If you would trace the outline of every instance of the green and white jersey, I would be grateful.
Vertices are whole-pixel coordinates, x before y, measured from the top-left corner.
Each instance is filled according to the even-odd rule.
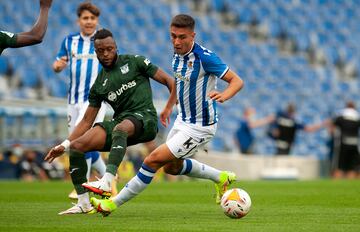
[[[114,118],[121,113],[130,112],[134,113],[139,112],[147,112],[156,114],[156,110],[153,104],[152,97],[152,92],[150,84],[149,77],[153,77],[157,71],[158,67],[152,64],[149,60],[142,56],[134,55],[119,55],[116,64],[110,69],[103,68],[98,75],[95,82],[91,88],[89,96],[89,105],[95,107],[100,107],[103,100],[104,101],[110,104],[114,110]]]
[[[0,31],[0,56],[4,49],[5,49],[9,47],[12,47],[16,45],[16,34],[10,32],[4,31]]]

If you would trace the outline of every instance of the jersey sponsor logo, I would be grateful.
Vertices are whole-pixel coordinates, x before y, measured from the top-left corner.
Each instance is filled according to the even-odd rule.
[[[152,62],[150,60],[146,58],[144,61],[144,62],[147,66]]]
[[[79,54],[74,51],[71,51],[71,54],[72,58],[79,59],[97,59],[97,58],[96,54]]]
[[[108,93],[108,100],[113,102],[116,101],[117,97],[119,96],[125,91],[136,86],[136,82],[134,79],[133,81],[126,83],[128,84],[123,84],[119,89],[114,92],[112,91]]]
[[[175,78],[177,78],[185,82],[189,82],[190,80],[191,79],[187,76],[183,76],[179,73],[175,73],[174,76],[175,74]]]
[[[125,74],[129,72],[129,68],[128,63],[126,64],[121,67],[120,68],[122,74]]]
[[[14,35],[15,34],[7,31],[0,31],[1,32],[12,38]]]

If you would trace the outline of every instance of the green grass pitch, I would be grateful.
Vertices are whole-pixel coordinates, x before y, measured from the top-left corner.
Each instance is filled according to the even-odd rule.
[[[120,208],[108,217],[102,218],[100,214],[88,215],[76,215],[58,216],[57,213],[71,206],[67,196],[72,187],[70,182],[27,183],[21,182],[0,182],[0,231],[21,231],[74,231],[78,232],[85,231],[109,232],[118,231],[200,231],[204,232],[213,231],[309,231],[360,231],[360,180],[347,181],[321,180],[316,181],[242,181],[235,183],[234,187],[244,188],[251,196],[253,202],[251,211],[247,216],[241,219],[230,219],[223,214],[219,206],[215,204],[213,184],[207,181],[161,182],[153,183],[140,195]]]

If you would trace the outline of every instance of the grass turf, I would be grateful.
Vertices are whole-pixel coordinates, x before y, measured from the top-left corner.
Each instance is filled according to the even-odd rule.
[[[240,220],[227,218],[222,212],[219,206],[215,204],[213,184],[206,181],[168,182],[153,183],[140,195],[120,208],[108,217],[102,218],[100,214],[88,215],[76,215],[58,216],[57,213],[72,206],[66,196],[71,189],[71,184],[66,182],[27,183],[21,182],[0,182],[0,231],[74,231],[78,232],[85,231],[208,231],[340,231],[360,231],[360,180],[346,181],[320,180],[318,181],[252,181],[235,183],[233,187],[242,187],[251,195],[253,203],[251,213]]]

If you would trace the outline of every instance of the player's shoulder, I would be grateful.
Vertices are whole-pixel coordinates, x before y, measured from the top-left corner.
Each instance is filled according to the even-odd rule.
[[[75,33],[71,33],[64,37],[67,39],[73,39],[80,38],[80,32],[73,32]]]
[[[216,54],[214,52],[207,48],[203,46],[196,43],[194,45],[193,52],[194,54],[199,56],[202,57],[206,58],[207,57],[216,56]]]

